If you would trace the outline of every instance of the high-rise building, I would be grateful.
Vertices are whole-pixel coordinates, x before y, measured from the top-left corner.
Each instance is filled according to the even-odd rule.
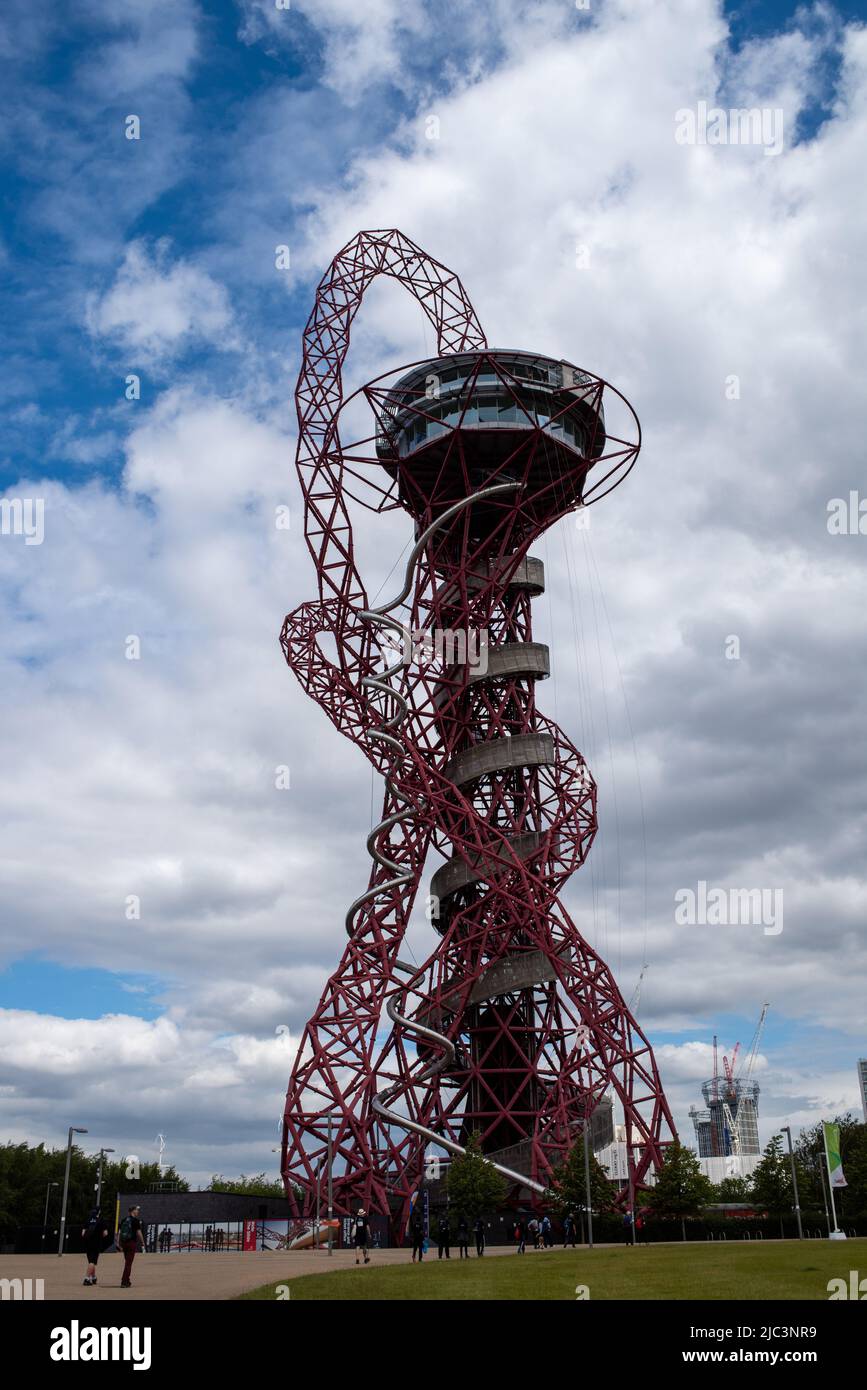
[[[717,1077],[705,1083],[701,1088],[706,1108],[700,1109],[693,1107],[689,1112],[695,1128],[697,1150],[700,1158],[756,1155],[760,1153],[758,1130],[758,1104],[759,1088],[756,1083],[735,1079],[730,1080]]]
[[[861,1097],[862,1111],[864,1118],[864,1122],[867,1123],[867,1058],[860,1058],[858,1062],[858,1074]]]

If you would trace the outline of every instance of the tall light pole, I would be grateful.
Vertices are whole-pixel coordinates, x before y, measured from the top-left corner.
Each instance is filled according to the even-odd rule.
[[[97,1188],[96,1207],[101,1209],[102,1193],[103,1161],[106,1154],[110,1154],[116,1151],[112,1148],[101,1148],[99,1154],[99,1162]]]
[[[48,1216],[48,1211],[51,1189],[59,1186],[59,1182],[49,1182],[47,1185],[45,1206],[43,1223],[42,1240],[42,1248],[44,1253],[46,1231]]]
[[[818,1168],[822,1192],[824,1210],[825,1214],[829,1237],[831,1233],[831,1225],[824,1174],[824,1157],[821,1149],[816,1156],[818,1163]]]
[[[330,1257],[333,1253],[333,1228],[332,1224],[333,1212],[333,1142],[332,1117],[330,1113],[328,1117],[327,1168],[328,1231],[328,1252]]]
[[[69,1127],[65,1171],[58,1249],[58,1256],[62,1256],[65,1234],[67,1205],[71,1160],[72,1138],[74,1133],[85,1134],[89,1132],[86,1128],[74,1127]]]
[[[316,1185],[316,1210],[314,1224],[314,1234],[313,1245],[314,1253],[319,1249],[319,1230],[321,1206],[321,1187],[322,1165],[321,1163],[317,1166]]]
[[[799,1241],[803,1239],[802,1223],[795,1163],[792,1143],[792,1139],[790,1127],[782,1127],[782,1133],[786,1134],[787,1138],[791,1169],[794,1197],[794,1208],[797,1224]]]
[[[587,1238],[588,1248],[593,1249],[592,1213],[589,1150],[589,1132],[590,1126],[588,1113],[585,1109],[584,1130],[584,1162],[585,1184],[585,1202],[587,1221]]]

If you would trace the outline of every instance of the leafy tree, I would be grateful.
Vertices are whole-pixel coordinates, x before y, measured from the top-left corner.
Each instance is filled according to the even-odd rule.
[[[238,1179],[227,1179],[220,1175],[213,1175],[208,1190],[213,1192],[242,1193],[258,1196],[276,1198],[284,1198],[286,1194],[282,1180],[269,1180],[263,1172],[258,1175],[248,1177],[242,1174]]]
[[[565,1161],[554,1169],[552,1186],[548,1194],[548,1198],[557,1211],[563,1216],[570,1211],[584,1210],[586,1205],[586,1188],[583,1138],[570,1149]],[[605,1213],[613,1208],[615,1196],[615,1190],[604,1169],[592,1152],[589,1157],[590,1177],[590,1199],[592,1210]]]
[[[762,1159],[752,1174],[752,1197],[755,1204],[766,1210],[771,1215],[779,1216],[782,1230],[782,1216],[794,1209],[794,1197],[789,1160],[783,1149],[782,1135],[778,1134],[773,1136],[764,1150]]]
[[[715,1187],[714,1192],[715,1200],[722,1203],[748,1202],[751,1198],[750,1182],[746,1177],[732,1176],[724,1179]]]
[[[857,1121],[851,1113],[835,1116],[834,1121],[840,1128],[841,1159],[848,1187],[834,1191],[834,1200],[838,1215],[855,1218],[867,1216],[867,1125]],[[806,1130],[802,1130],[795,1146],[796,1154],[804,1173],[804,1193],[801,1197],[801,1205],[818,1213],[824,1211],[823,1180],[827,1189],[827,1169],[824,1156],[823,1126],[819,1123]],[[798,1179],[800,1185],[802,1176],[799,1170]]]
[[[682,1234],[685,1240],[685,1217],[698,1215],[702,1207],[710,1202],[713,1196],[713,1187],[708,1178],[702,1173],[697,1156],[678,1141],[674,1141],[665,1151],[662,1167],[657,1174],[656,1183],[648,1192],[645,1205],[648,1210],[661,1217],[680,1218]]]
[[[453,1159],[448,1169],[446,1183],[450,1206],[457,1216],[473,1220],[495,1209],[504,1201],[508,1188],[506,1180],[482,1155],[479,1133],[474,1133],[467,1142],[465,1154]]]
[[[8,1143],[0,1146],[0,1242],[12,1242],[19,1227],[42,1225],[46,1198],[48,1192],[48,1229],[54,1233],[59,1226],[67,1148],[47,1149],[44,1144]],[[113,1222],[118,1192],[145,1194],[149,1186],[160,1181],[174,1181],[180,1190],[188,1190],[188,1185],[172,1167],[160,1170],[157,1163],[141,1164],[138,1178],[128,1178],[129,1159],[119,1156],[115,1161],[111,1154],[104,1159],[101,1207],[107,1221]],[[98,1156],[87,1154],[75,1144],[71,1150],[67,1230],[71,1231],[85,1220],[96,1199]]]

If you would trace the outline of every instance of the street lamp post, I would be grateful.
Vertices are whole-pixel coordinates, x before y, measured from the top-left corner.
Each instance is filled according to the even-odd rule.
[[[46,1232],[48,1217],[48,1211],[51,1189],[59,1186],[59,1182],[49,1182],[47,1185],[45,1206],[43,1223],[42,1240],[42,1248],[44,1254]]]
[[[327,1179],[328,1223],[328,1256],[333,1255],[333,1228],[332,1224],[333,1216],[333,1140],[332,1117],[329,1113],[328,1120],[328,1156]]]
[[[819,1176],[822,1190],[823,1203],[828,1231],[829,1239],[831,1234],[831,1224],[824,1173],[824,1159],[821,1149],[817,1155]]]
[[[313,1245],[314,1253],[318,1252],[319,1244],[319,1230],[321,1206],[321,1188],[322,1164],[320,1163],[317,1168],[316,1185],[316,1207],[314,1225],[314,1236]]]
[[[790,1161],[793,1186],[794,1200],[794,1209],[796,1217],[799,1241],[803,1239],[803,1234],[802,1223],[795,1163],[792,1143],[792,1139],[790,1127],[782,1127],[782,1133],[786,1134],[787,1138]]]
[[[588,1248],[593,1249],[592,1209],[590,1173],[589,1142],[589,1132],[590,1128],[589,1115],[585,1109],[583,1141],[584,1139],[584,1146],[585,1201],[587,1221],[587,1240]]]
[[[62,1256],[65,1236],[66,1217],[71,1160],[72,1138],[74,1133],[85,1134],[89,1131],[84,1128],[69,1126],[68,1137],[62,1205],[58,1251],[58,1256]]]
[[[98,1177],[97,1186],[96,1207],[101,1210],[103,1166],[104,1156],[115,1152],[114,1148],[101,1148],[99,1155]]]

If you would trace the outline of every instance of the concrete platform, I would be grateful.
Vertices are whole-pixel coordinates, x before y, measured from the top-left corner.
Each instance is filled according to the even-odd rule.
[[[83,1287],[86,1264],[84,1255],[24,1255],[0,1256],[0,1279],[44,1280],[44,1301],[120,1302],[203,1300],[227,1300],[269,1282],[288,1282],[299,1276],[355,1267],[354,1251],[336,1249],[330,1258],[325,1251],[161,1254],[137,1254],[132,1271],[132,1287],[124,1290],[120,1285],[124,1256],[107,1252],[99,1258],[97,1286]],[[411,1249],[390,1249],[373,1252],[368,1270],[380,1265],[411,1264]],[[491,1246],[483,1258],[514,1252],[511,1246]],[[437,1261],[436,1249],[425,1258],[425,1263]]]

